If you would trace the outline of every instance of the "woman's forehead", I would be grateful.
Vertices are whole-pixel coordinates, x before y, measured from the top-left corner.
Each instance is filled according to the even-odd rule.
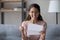
[[[34,7],[33,7],[29,10],[32,11],[38,11],[38,9]]]

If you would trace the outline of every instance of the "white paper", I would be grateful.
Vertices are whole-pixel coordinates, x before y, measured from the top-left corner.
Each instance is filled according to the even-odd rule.
[[[27,35],[39,35],[40,33],[39,32],[43,30],[43,26],[41,25],[39,25],[30,23],[28,24]]]

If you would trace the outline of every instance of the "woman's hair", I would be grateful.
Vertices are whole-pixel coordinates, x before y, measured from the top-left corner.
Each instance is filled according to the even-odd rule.
[[[40,14],[40,6],[37,4],[34,4],[30,5],[30,6],[28,10],[29,12],[32,7],[33,7],[37,9],[39,13],[37,20],[40,21],[38,20],[43,21],[43,19],[41,15]],[[25,22],[26,21],[31,19],[31,18],[29,14],[26,16]]]

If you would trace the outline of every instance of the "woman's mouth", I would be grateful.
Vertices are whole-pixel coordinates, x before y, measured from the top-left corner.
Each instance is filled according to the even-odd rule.
[[[31,16],[34,18],[36,18],[36,16],[34,15]]]

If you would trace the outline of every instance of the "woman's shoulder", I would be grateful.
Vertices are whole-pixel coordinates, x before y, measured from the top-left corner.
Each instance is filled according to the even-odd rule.
[[[40,21],[44,24],[46,24],[46,22],[44,21]]]
[[[30,21],[24,21],[21,23],[28,23]]]
[[[38,22],[42,25],[46,25],[48,24],[44,21],[40,21]]]
[[[23,21],[22,24],[26,24],[27,25],[29,21]]]
[[[23,21],[21,25],[21,26],[26,27],[27,27],[28,21]]]

